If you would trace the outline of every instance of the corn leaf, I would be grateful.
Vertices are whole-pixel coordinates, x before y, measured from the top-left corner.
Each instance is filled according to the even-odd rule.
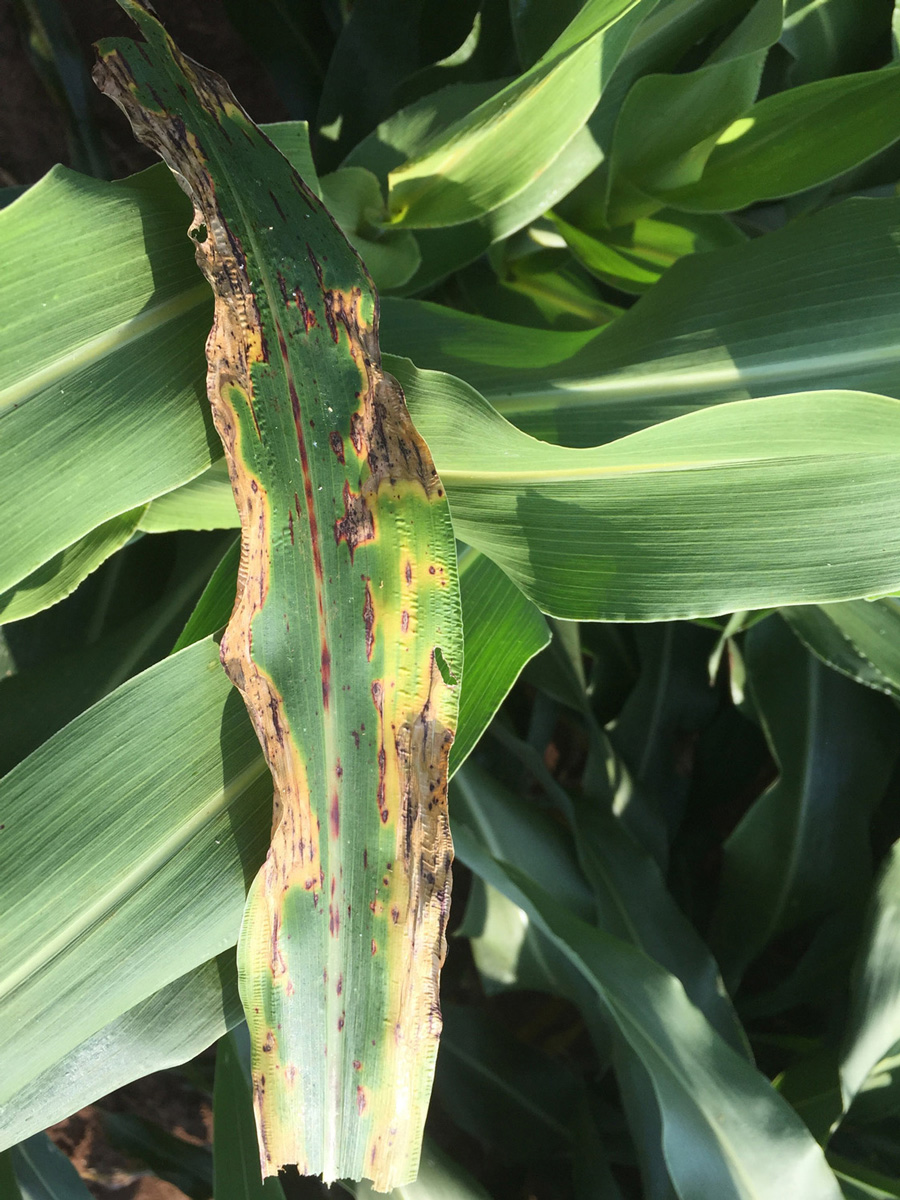
[[[237,105],[223,80],[183,58],[153,15],[127,0],[146,42],[106,41],[99,46],[97,84],[124,109],[137,136],[161,154],[193,200],[196,258],[215,291],[215,319],[207,346],[209,395],[242,521],[242,551],[237,601],[220,649],[223,665],[245,700],[276,784],[271,850],[248,895],[238,952],[240,987],[252,1040],[254,1096],[263,1174],[273,1175],[288,1162],[327,1179],[368,1176],[384,1191],[415,1177],[440,1025],[438,981],[449,901],[452,850],[446,813],[447,766],[457,715],[462,643],[455,550],[447,502],[425,445],[411,424],[400,389],[379,365],[377,298],[370,277],[323,206]]]

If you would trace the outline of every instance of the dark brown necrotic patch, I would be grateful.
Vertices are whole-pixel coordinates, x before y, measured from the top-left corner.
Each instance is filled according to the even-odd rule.
[[[371,509],[362,495],[352,491],[349,482],[345,481],[343,492],[345,514],[334,523],[334,533],[336,544],[346,540],[352,563],[354,553],[359,545],[374,540],[375,534],[374,520]]]

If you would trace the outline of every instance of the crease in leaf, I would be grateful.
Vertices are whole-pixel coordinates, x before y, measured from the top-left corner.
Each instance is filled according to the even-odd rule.
[[[182,56],[158,22],[137,0],[120,0],[146,36],[142,44],[116,39],[100,43],[95,79],[128,115],[137,137],[161,154],[193,201],[197,259],[216,295],[214,326],[207,344],[208,390],[241,519],[242,547],[236,604],[221,645],[221,662],[244,697],[275,781],[275,810],[270,855],[251,886],[238,949],[240,987],[252,1039],[253,1090],[264,1175],[290,1163],[327,1179],[368,1177],[383,1191],[415,1178],[440,1026],[438,975],[444,955],[452,854],[446,806],[447,764],[457,717],[458,685],[442,678],[438,647],[452,679],[461,679],[462,641],[454,540],[446,497],[424,442],[413,427],[398,383],[380,369],[377,296],[368,273],[318,199],[239,107],[222,79]]]

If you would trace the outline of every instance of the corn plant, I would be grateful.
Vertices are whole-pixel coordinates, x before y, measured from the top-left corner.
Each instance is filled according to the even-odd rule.
[[[0,812],[3,974],[0,980],[0,1185],[24,1198],[50,1177],[63,1198],[82,1186],[41,1130],[134,1079],[187,1062],[217,1041],[214,1152],[165,1175],[171,1151],[130,1129],[137,1155],[194,1196],[292,1196],[296,1168],[360,1194],[397,1189],[414,1196],[561,1196],[682,1200],[898,1196],[897,758],[900,608],[900,350],[900,86],[890,4],[775,0],[593,0],[467,3],[443,13],[364,1],[334,16],[314,118],[256,126],[220,76],[186,57],[141,0],[118,0],[136,23],[135,37],[99,42],[93,78],[163,163],[114,183],[58,166],[0,210],[2,613]],[[245,29],[276,79],[285,42],[316,58],[303,15],[273,2]],[[449,910],[453,852],[466,888],[464,914]],[[102,170],[94,133],[79,162]],[[422,1145],[433,1082],[438,1113]]]

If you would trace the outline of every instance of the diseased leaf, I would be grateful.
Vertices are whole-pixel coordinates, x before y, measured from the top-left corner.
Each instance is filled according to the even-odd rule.
[[[457,714],[462,645],[455,549],[447,500],[395,380],[380,369],[377,296],[366,270],[320,202],[238,106],[223,80],[183,57],[154,18],[134,0],[121,0],[146,35],[142,45],[114,39],[100,44],[97,83],[124,109],[138,137],[161,154],[192,198],[197,259],[215,292],[215,320],[207,347],[208,390],[241,518],[242,548],[237,601],[220,649],[224,668],[243,695],[276,783],[273,839],[267,861],[250,887],[238,951],[240,986],[252,1038],[254,1094],[264,1175],[290,1163],[327,1179],[368,1176],[383,1191],[414,1179],[440,1027],[437,978],[444,954],[452,853],[446,810],[447,765]]]

